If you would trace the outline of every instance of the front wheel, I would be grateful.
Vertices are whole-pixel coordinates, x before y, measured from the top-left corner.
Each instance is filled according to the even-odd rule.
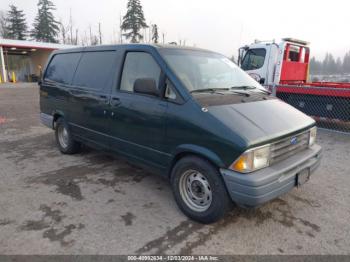
[[[77,153],[80,149],[80,143],[74,140],[73,141],[72,135],[69,128],[67,124],[64,120],[63,118],[59,118],[56,123],[55,133],[56,141],[57,144],[60,151],[64,154],[72,154]]]
[[[175,166],[172,171],[171,183],[175,199],[179,207],[186,215],[192,219],[202,223],[212,223],[222,218],[232,205],[232,203],[228,195],[220,173],[218,172],[217,168],[207,161],[201,158],[194,156],[182,158]]]

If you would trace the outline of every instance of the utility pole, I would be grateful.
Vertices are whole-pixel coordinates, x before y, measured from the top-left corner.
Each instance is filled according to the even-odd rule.
[[[69,22],[70,30],[69,28],[70,32],[70,44],[73,44],[73,25],[72,12],[70,7],[70,17]],[[75,44],[77,44],[76,42]]]
[[[1,69],[4,83],[5,82],[7,82],[7,75],[5,63],[4,56],[3,48],[4,47],[0,46],[0,55]]]
[[[149,42],[152,42],[152,32],[153,34],[152,30],[153,26],[152,28],[152,22],[150,22],[149,26],[148,30],[149,28]]]
[[[101,28],[101,24],[99,21],[99,40],[101,46],[102,44],[102,33]]]
[[[124,43],[123,42],[123,40],[122,35],[123,37],[122,32],[122,18],[120,13],[119,29],[120,33],[120,44]]]
[[[91,46],[92,44],[92,29],[90,24],[89,29],[90,43]]]
[[[75,40],[75,45],[78,45],[78,29],[76,29],[75,35],[76,33]]]
[[[165,35],[166,34],[162,33],[162,43],[165,44]]]

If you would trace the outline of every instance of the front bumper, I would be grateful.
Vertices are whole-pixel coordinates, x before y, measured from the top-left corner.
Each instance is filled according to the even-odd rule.
[[[249,174],[242,174],[231,170],[223,169],[219,169],[222,175],[228,191],[233,202],[241,206],[250,207],[255,207],[275,198],[293,189],[297,184],[297,174],[309,168],[310,174],[317,168],[320,162],[322,149],[319,145],[315,145],[302,152],[300,152],[293,156],[285,160],[268,167]]]

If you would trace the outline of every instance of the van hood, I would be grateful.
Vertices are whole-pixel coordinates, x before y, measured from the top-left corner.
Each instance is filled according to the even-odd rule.
[[[208,107],[208,113],[214,117],[227,127],[244,139],[246,142],[248,147],[255,145],[266,143],[272,140],[282,137],[291,133],[303,130],[315,124],[314,120],[300,111],[278,99],[268,99],[268,100],[245,103],[220,105]]]

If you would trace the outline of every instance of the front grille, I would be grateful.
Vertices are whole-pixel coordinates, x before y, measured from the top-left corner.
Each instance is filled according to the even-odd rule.
[[[310,131],[309,131],[285,138],[277,142],[272,144],[271,148],[271,152],[270,163],[271,164],[281,161],[295,154],[296,153],[304,150],[308,147]],[[294,142],[291,141],[294,140]]]

